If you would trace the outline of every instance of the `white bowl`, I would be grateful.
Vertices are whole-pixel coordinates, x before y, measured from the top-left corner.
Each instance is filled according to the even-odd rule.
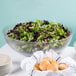
[[[3,76],[11,72],[12,66],[12,61],[10,57],[6,55],[2,54],[0,54],[0,76]]]

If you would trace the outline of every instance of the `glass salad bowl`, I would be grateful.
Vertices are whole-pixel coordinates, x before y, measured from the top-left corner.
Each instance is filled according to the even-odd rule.
[[[66,38],[58,40],[56,40],[49,42],[30,42],[24,41],[13,39],[9,37],[8,36],[7,34],[9,30],[13,28],[15,26],[7,26],[6,29],[5,27],[3,31],[5,39],[9,46],[15,50],[13,51],[16,51],[26,56],[31,56],[34,52],[38,51],[42,51],[45,52],[51,50],[49,49],[54,49],[56,52],[61,53],[61,50],[67,46],[70,42],[72,38],[72,33],[69,27],[68,28],[70,32],[70,35]]]

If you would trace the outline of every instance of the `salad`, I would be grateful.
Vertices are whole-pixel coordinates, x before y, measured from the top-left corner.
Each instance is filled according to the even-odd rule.
[[[17,24],[14,28],[7,33],[7,35],[11,38],[23,41],[34,42],[48,42],[52,41],[59,40],[66,38],[70,35],[70,31],[66,28],[62,25],[64,24],[62,24],[54,22],[50,22],[43,20],[45,21],[37,20],[34,22],[30,22]]]

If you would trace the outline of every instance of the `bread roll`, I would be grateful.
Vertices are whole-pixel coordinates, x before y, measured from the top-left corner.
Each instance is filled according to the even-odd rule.
[[[36,63],[34,66],[34,70],[40,70],[39,65],[39,63]]]
[[[39,63],[41,64],[39,66],[40,70],[44,71],[47,70],[47,65],[51,63],[48,61],[43,61]]]
[[[67,69],[68,68],[66,64],[64,63],[59,63],[58,69],[61,70]]]
[[[56,71],[58,71],[58,64],[54,63],[50,64],[48,64],[47,69],[47,70],[51,70],[55,72]]]

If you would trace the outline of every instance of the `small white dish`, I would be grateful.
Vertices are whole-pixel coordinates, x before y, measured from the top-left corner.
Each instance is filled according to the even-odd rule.
[[[0,76],[3,76],[11,72],[12,66],[12,61],[10,57],[8,55],[0,54]]]

